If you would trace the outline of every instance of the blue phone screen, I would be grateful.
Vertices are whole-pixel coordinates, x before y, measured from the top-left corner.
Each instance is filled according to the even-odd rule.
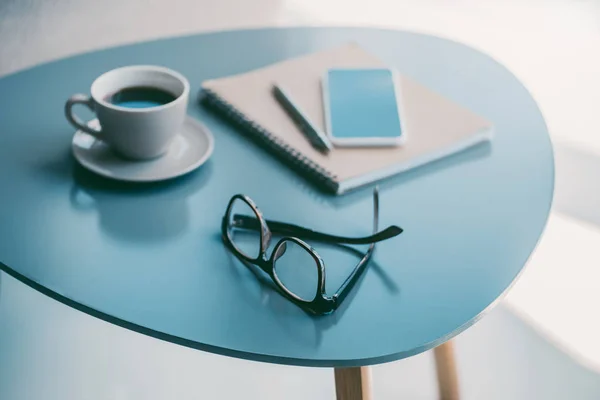
[[[395,83],[392,71],[388,69],[332,69],[327,72],[326,102],[329,134],[336,138],[389,138],[400,137],[402,133]]]

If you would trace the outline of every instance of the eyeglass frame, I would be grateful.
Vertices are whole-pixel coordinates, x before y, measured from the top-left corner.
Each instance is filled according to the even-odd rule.
[[[235,256],[244,261],[257,266],[269,276],[286,298],[302,308],[315,314],[320,315],[329,314],[337,309],[362,275],[374,251],[376,243],[396,236],[403,232],[402,228],[392,225],[383,230],[378,232],[379,208],[379,194],[377,186],[373,192],[374,213],[373,226],[373,235],[355,238],[334,235],[320,232],[292,224],[265,219],[262,213],[251,198],[243,194],[237,194],[231,197],[222,220],[222,238],[225,244]],[[303,299],[294,293],[283,284],[277,275],[275,266],[277,259],[284,255],[287,241],[294,242],[308,252],[315,262],[317,268],[318,280],[315,296],[312,300]],[[325,288],[325,265],[323,260],[313,247],[300,238],[342,244],[369,244],[368,250],[336,292],[331,296],[327,296]],[[260,235],[260,245],[259,254],[254,258],[250,257],[237,247],[231,235],[231,230],[235,228],[259,231]],[[250,216],[240,215],[234,215],[230,218],[236,200],[241,200],[251,208],[258,220]],[[274,247],[270,257],[266,257],[273,233],[288,235],[281,238]],[[229,222],[235,220],[235,227]]]

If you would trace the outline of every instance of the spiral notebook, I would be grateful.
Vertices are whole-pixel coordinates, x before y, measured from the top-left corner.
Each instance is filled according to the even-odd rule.
[[[207,81],[202,84],[204,102],[219,112],[257,142],[307,178],[328,190],[339,194],[402,172],[455,153],[491,138],[492,126],[487,120],[412,80],[400,74],[398,85],[403,101],[403,118],[409,137],[403,146],[390,148],[335,148],[326,155],[313,148],[307,139],[274,98],[271,91],[274,83],[285,89],[294,101],[317,127],[325,132],[321,79],[329,68],[380,68],[386,65],[378,59],[354,43],[333,49],[288,60],[259,69],[238,75]]]

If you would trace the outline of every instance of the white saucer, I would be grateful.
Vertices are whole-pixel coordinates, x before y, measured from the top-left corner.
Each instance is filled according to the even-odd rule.
[[[133,182],[154,182],[174,178],[190,172],[206,162],[212,153],[214,145],[214,140],[210,131],[202,124],[190,117],[186,117],[180,133],[174,140],[166,154],[158,158],[146,161],[133,161],[122,158],[113,153],[107,144],[82,131],[77,131],[73,137],[72,148],[74,156],[82,166],[100,175],[117,180]],[[99,127],[98,119],[89,121],[88,126]]]

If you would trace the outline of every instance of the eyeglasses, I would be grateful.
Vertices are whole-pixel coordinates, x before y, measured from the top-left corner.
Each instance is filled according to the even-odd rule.
[[[280,290],[288,299],[304,309],[315,314],[327,314],[336,310],[351,290],[365,269],[375,249],[375,243],[397,236],[404,230],[394,225],[378,232],[379,197],[377,187],[373,193],[374,214],[373,235],[353,238],[323,233],[288,223],[266,220],[254,202],[248,196],[237,194],[231,198],[222,221],[222,237],[225,244],[239,259],[257,266],[269,276]],[[329,243],[350,244],[371,244],[365,254],[336,292],[330,297],[325,292],[325,266],[322,259],[315,250],[302,239]],[[269,258],[267,254],[273,233],[285,236],[278,241]]]

